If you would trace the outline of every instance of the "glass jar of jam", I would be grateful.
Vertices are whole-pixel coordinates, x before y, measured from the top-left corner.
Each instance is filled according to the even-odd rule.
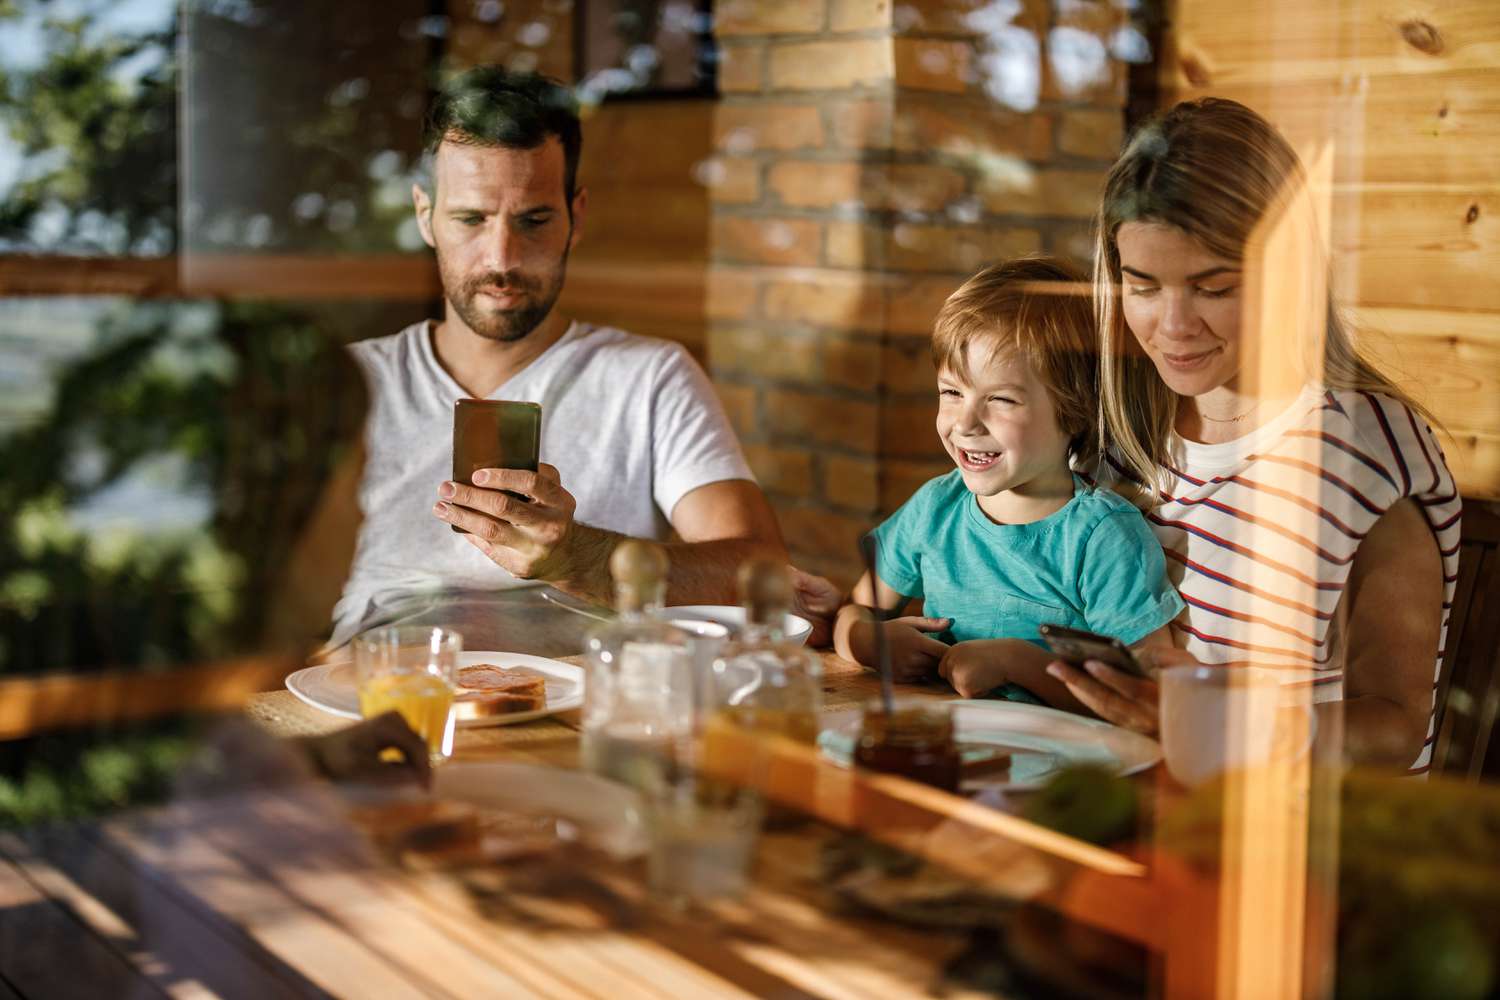
[[[960,784],[961,761],[955,737],[953,718],[949,704],[939,701],[897,700],[889,714],[878,700],[866,707],[854,752],[854,762],[858,766],[885,773],[895,774],[951,792],[957,792]]]

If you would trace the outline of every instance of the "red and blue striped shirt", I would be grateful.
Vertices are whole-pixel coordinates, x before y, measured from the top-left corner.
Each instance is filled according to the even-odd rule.
[[[1175,438],[1169,447],[1171,481],[1145,513],[1167,556],[1168,573],[1187,606],[1173,623],[1179,643],[1205,663],[1245,662],[1287,669],[1290,683],[1310,683],[1316,702],[1343,697],[1343,676],[1336,619],[1358,545],[1383,513],[1400,499],[1413,498],[1428,521],[1442,558],[1444,580],[1442,637],[1435,652],[1434,683],[1457,576],[1461,499],[1430,426],[1401,401],[1377,393],[1308,387],[1282,415],[1242,438],[1210,446]],[[1103,481],[1132,478],[1111,455],[1100,470]],[[1430,721],[1426,747],[1413,770],[1426,770],[1434,736]]]

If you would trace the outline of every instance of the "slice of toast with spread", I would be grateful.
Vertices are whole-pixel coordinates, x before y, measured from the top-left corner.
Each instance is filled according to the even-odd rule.
[[[459,668],[456,672],[455,716],[459,720],[493,717],[499,715],[542,710],[546,705],[545,676],[528,670],[502,667],[492,664],[476,664]]]

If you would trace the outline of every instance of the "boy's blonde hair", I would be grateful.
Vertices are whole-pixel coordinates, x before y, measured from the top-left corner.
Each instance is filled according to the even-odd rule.
[[[1083,271],[1055,257],[1032,255],[988,266],[970,278],[945,301],[936,318],[932,342],[932,360],[939,372],[949,371],[966,381],[972,381],[965,357],[970,344],[987,346],[998,358],[1018,355],[1027,361],[1047,390],[1055,408],[1060,429],[1070,436],[1070,453],[1079,464],[1087,464],[1097,456],[1098,351],[1090,284]]]

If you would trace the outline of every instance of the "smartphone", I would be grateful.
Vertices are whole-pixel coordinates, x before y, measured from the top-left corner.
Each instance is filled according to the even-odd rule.
[[[1049,649],[1070,665],[1081,668],[1085,660],[1098,660],[1133,676],[1144,678],[1149,676],[1129,648],[1117,638],[1054,624],[1042,624],[1039,629],[1041,637]]]
[[[453,433],[453,481],[471,485],[474,472],[488,468],[520,469],[534,472],[538,469],[542,407],[536,403],[498,400],[465,399],[455,401]],[[454,532],[467,533],[460,527],[450,526]],[[510,495],[525,499],[507,490]]]

